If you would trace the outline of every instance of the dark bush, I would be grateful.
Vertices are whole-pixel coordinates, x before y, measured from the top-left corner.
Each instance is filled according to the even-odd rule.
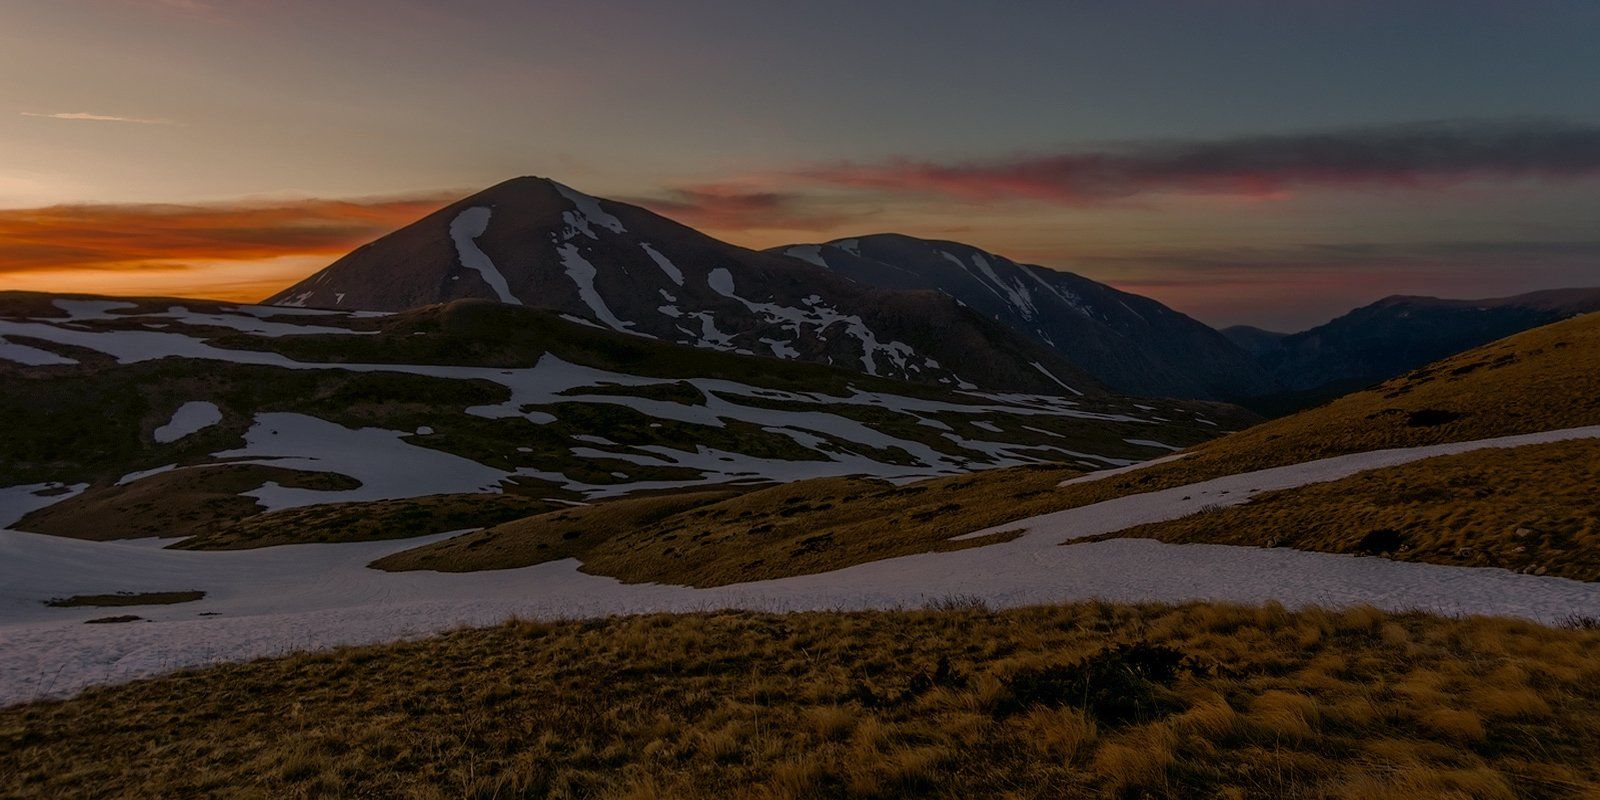
[[[1013,675],[1007,683],[1007,697],[997,706],[996,713],[1000,715],[1014,714],[1036,706],[1063,707],[1079,707],[1103,724],[1114,726],[1152,719],[1177,710],[1173,702],[1164,691],[1180,674],[1190,668],[1187,657],[1180,651],[1166,646],[1141,643],[1125,643],[1101,651],[1072,664],[1022,670]]]
[[[1442,425],[1460,419],[1463,415],[1459,413],[1440,409],[1420,409],[1410,413],[1406,423],[1410,427],[1432,427]]]
[[[1392,529],[1385,528],[1372,531],[1363,536],[1356,546],[1357,552],[1369,555],[1391,554],[1399,551],[1404,542],[1404,536],[1399,532]]]

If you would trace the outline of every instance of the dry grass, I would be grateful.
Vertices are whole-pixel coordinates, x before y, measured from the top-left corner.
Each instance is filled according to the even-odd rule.
[[[181,549],[213,550],[242,549],[286,544],[348,542],[403,538],[488,526],[548,511],[558,505],[544,498],[498,493],[444,494],[368,502],[320,504],[251,515],[237,521],[204,530],[175,546]]]
[[[1246,504],[1125,530],[1111,536],[1148,538],[1177,543],[1201,542],[1378,555],[1405,560],[1465,566],[1496,567],[1589,581],[1600,580],[1600,493],[1596,489],[1596,476],[1600,476],[1600,441],[1581,440],[1445,456],[1362,473],[1341,480],[1264,494]]]
[[[186,536],[205,533],[262,510],[254,498],[240,495],[272,481],[284,486],[323,490],[339,490],[359,487],[359,483],[345,476],[328,473],[307,472],[260,465],[220,465],[162,472],[122,485],[103,485],[29,514],[12,527],[19,530],[98,541],[133,538]]]
[[[0,785],[10,797],[803,798],[869,797],[1556,798],[1594,797],[1600,763],[1600,632],[1550,629],[1513,621],[1347,612],[1199,605],[1169,607],[1084,604],[991,614],[975,611],[651,616],[553,624],[515,623],[419,641],[217,667],[0,711]]]
[[[1358,452],[1464,441],[1600,424],[1600,314],[1591,314],[1522,333],[1467,352],[1311,410],[1251,427],[1196,447],[1178,461],[1063,489],[1063,509],[1117,497],[1175,487],[1218,477]]]
[[[349,542],[409,537],[486,526],[543,512],[557,506],[551,500],[514,494],[446,494],[359,503],[329,503],[264,513],[255,498],[243,495],[270,481],[286,486],[327,491],[359,488],[359,481],[334,473],[301,471],[254,464],[222,464],[161,472],[121,485],[97,485],[79,495],[27,515],[15,527],[20,530],[99,541],[149,537],[191,537],[176,546],[185,549],[237,549],[299,543]]]
[[[662,582],[702,587],[833,570],[878,559],[991,544],[1014,534],[951,542],[952,536],[1054,509],[1055,485],[1079,471],[1056,465],[1040,465],[933,479],[899,487],[877,480],[844,477],[806,480],[750,492],[697,493],[622,500],[544,514],[390,556],[372,565],[387,570],[469,571],[518,567],[571,557],[580,559],[586,572],[615,577],[628,582]]]
[[[205,597],[206,592],[197,590],[187,591],[151,592],[132,593],[128,592],[94,595],[75,595],[64,598],[57,598],[44,602],[47,606],[60,608],[73,607],[119,607],[153,605],[169,605],[197,601]]]

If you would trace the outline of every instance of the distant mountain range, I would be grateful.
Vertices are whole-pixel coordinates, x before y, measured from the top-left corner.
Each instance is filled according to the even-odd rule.
[[[1299,333],[1283,334],[1246,326],[1227,328],[1221,332],[1260,364],[1279,388],[1277,394],[1258,398],[1254,405],[1267,413],[1290,410],[1368,386],[1444,358],[1520,332],[1600,309],[1600,288],[1541,291],[1502,299],[1460,300],[1396,295],[1357,309],[1327,323]]]
[[[859,282],[889,289],[939,291],[1049,348],[1120,393],[1218,399],[1247,397],[1275,391],[1275,384],[1258,364],[1214,329],[1146,297],[1127,293],[1071,273],[1019,262],[958,242],[927,240],[896,234],[879,234],[815,244],[792,245],[774,250],[815,263]]]
[[[1237,402],[1268,414],[1294,410],[1520,331],[1600,308],[1600,289],[1559,290],[1477,302],[1393,296],[1302,333],[1284,334],[1244,326],[1218,331],[1160,303],[1068,272],[1026,264],[958,242],[879,234],[756,251],[728,244],[635,205],[593,197],[549,179],[516,178],[459,201],[359,249],[265,302],[276,305],[343,310],[399,311],[468,297],[552,309],[596,327],[702,348],[834,365],[876,376],[961,388],[1077,395],[1123,394]]]

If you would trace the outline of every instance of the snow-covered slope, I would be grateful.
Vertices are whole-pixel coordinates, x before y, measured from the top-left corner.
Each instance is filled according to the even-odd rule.
[[[921,239],[897,234],[878,234],[818,244],[791,245],[772,250],[822,266],[864,284],[899,290],[936,290],[1038,342],[1115,390],[1123,393],[1214,399],[1232,399],[1270,392],[1273,385],[1263,370],[1226,338],[1209,327],[1148,298],[1124,292],[1071,273],[1024,264],[962,243]]]
[[[995,608],[1088,599],[1133,602],[1213,601],[1333,606],[1370,604],[1384,609],[1515,616],[1547,621],[1600,614],[1600,590],[1590,583],[1486,569],[1443,566],[1273,548],[1184,545],[1125,539],[1061,546],[1070,540],[1196,513],[1213,504],[1237,504],[1267,489],[1300,486],[1446,453],[1600,436],[1594,427],[1526,436],[1351,455],[1251,473],[1096,504],[1007,524],[1028,532],[1014,540],[970,549],[886,559],[829,572],[705,589],[655,584],[629,584],[582,572],[573,558],[517,569],[467,573],[383,572],[365,568],[374,559],[442,537],[395,542],[301,545],[221,554],[159,550],[156,543],[79,542],[0,529],[0,633],[11,647],[0,648],[0,705],[75,693],[90,685],[121,682],[189,667],[341,645],[390,641],[511,618],[577,618],[610,614],[740,608],[763,610],[825,610],[911,607],[953,598],[975,599]],[[77,593],[201,590],[207,594],[200,602],[134,609],[148,622],[129,625],[83,625],[107,609],[46,607],[41,601]],[[38,502],[26,493],[0,491],[0,528],[8,524],[4,509]]]
[[[1059,393],[1063,383],[1082,393],[1101,391],[1098,383],[1049,350],[936,293],[893,291],[863,285],[801,260],[735,247],[636,206],[590,196],[549,179],[519,178],[489,188],[350,253],[323,270],[267,300],[267,304],[325,309],[398,311],[465,297],[554,309],[616,331],[699,347],[829,364],[870,374],[951,386]]]
[[[669,345],[562,319],[557,313],[469,300],[392,315],[365,315],[168,300],[116,301],[0,294],[0,408],[9,424],[0,434],[0,485],[37,485],[46,497],[115,498],[168,478],[170,471],[221,463],[277,468],[293,475],[332,475],[353,486],[274,480],[216,491],[253,497],[266,510],[444,494],[505,492],[575,501],[631,491],[854,474],[903,479],[1005,464],[1057,461],[1093,468],[1128,463],[1206,439],[1243,421],[1231,409],[1192,404],[946,390],[822,366]],[[710,281],[728,291],[726,274]]]

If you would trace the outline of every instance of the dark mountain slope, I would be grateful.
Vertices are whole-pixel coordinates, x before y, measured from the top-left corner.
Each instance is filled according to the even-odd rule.
[[[1153,300],[1121,291],[1074,274],[1016,262],[962,243],[928,240],[896,234],[879,234],[819,244],[793,245],[774,250],[818,264],[862,283],[892,289],[933,289],[945,294],[1049,348],[1119,392],[1214,399],[1250,396],[1273,391],[1273,384],[1253,360],[1218,332]]]
[[[1600,309],[1600,289],[1571,289],[1536,292],[1507,298],[1479,300],[1453,300],[1428,297],[1393,296],[1361,308],[1316,328],[1278,338],[1275,343],[1257,336],[1254,352],[1282,389],[1293,392],[1314,392],[1328,386],[1359,388],[1513,334]],[[1232,335],[1237,343],[1242,338],[1236,331]]]

